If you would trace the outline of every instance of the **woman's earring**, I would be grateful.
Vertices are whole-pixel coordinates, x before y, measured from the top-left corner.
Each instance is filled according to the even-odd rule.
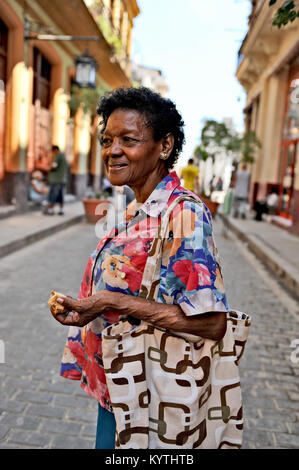
[[[160,155],[160,159],[165,160],[168,158],[168,154],[167,153],[163,153]]]

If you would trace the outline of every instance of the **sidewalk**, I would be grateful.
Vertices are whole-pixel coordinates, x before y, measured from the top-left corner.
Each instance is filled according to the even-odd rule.
[[[233,231],[239,238],[245,242],[250,250],[255,253],[276,276],[278,276],[283,283],[296,298],[299,299],[299,237],[291,234],[288,231],[266,221],[255,221],[252,217],[246,220],[233,218],[232,216],[226,216],[219,211],[218,216],[227,222],[229,229]]]
[[[85,217],[83,205],[81,201],[66,203],[64,208],[65,216],[56,215],[52,216],[44,216],[41,211],[34,210],[21,215],[13,215],[6,218],[0,219],[0,258],[39,240],[84,220]]]

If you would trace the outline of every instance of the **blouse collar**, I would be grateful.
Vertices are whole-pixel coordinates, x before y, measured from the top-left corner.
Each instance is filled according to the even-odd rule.
[[[167,204],[173,192],[180,184],[180,180],[178,176],[175,171],[172,171],[158,184],[154,190],[143,204],[137,203],[136,200],[132,201],[128,206],[126,210],[126,220],[130,220],[141,213],[145,213],[147,215],[151,217],[158,217],[161,213],[167,206]]]

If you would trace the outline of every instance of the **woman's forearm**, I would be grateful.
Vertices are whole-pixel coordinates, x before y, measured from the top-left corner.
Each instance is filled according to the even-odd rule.
[[[179,332],[183,332],[192,334],[218,341],[224,336],[226,329],[226,312],[211,312],[199,315],[195,317],[187,317],[179,306],[160,303],[144,299],[140,297],[135,297],[119,293],[115,293],[111,298],[111,303],[106,310],[112,310],[120,314],[129,315],[147,322],[155,326]]]

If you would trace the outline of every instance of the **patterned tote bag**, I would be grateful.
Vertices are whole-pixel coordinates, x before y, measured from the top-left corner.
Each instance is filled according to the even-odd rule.
[[[132,448],[147,449],[201,449],[240,448],[242,444],[243,416],[238,362],[243,353],[250,326],[250,316],[237,311],[229,311],[227,315],[227,329],[225,335],[219,342],[184,333],[176,333],[155,327],[143,321],[138,326],[124,318],[117,323],[106,328],[102,333],[103,359],[107,384],[116,421],[116,448],[127,449]],[[145,268],[139,295],[145,299],[156,300],[158,294],[163,241],[167,233],[169,216],[175,205],[183,200],[200,201],[191,196],[182,195],[171,204],[162,220],[156,237],[149,254]]]

